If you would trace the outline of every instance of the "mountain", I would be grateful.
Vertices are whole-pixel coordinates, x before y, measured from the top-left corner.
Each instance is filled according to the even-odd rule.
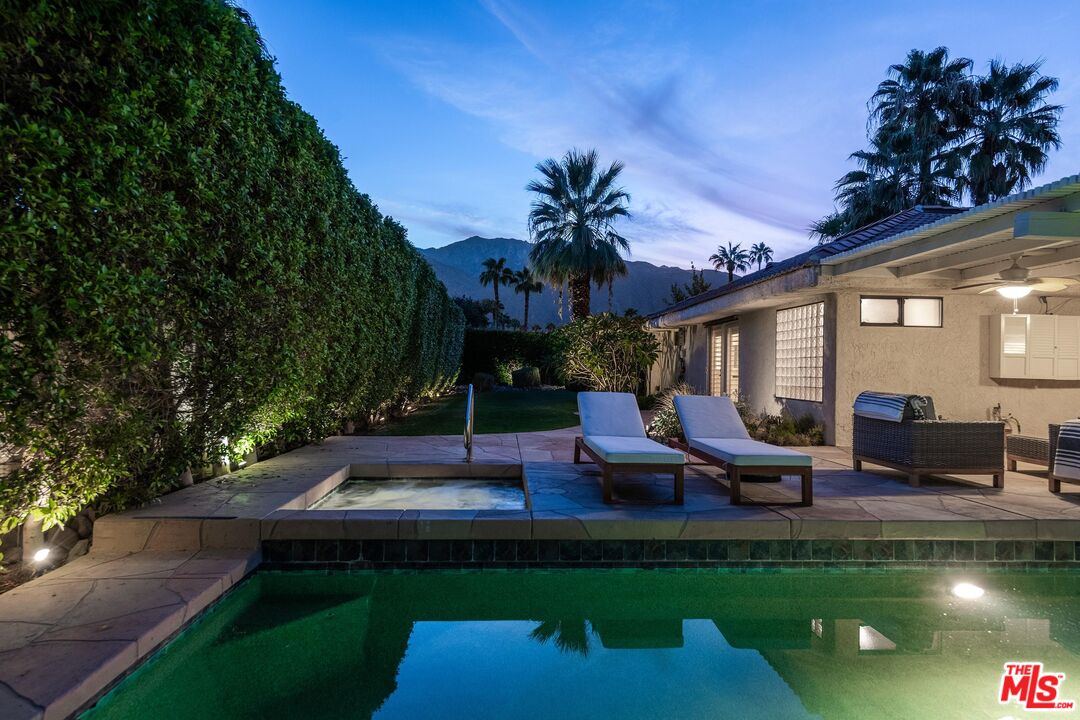
[[[516,270],[527,265],[531,244],[522,240],[507,238],[485,238],[474,236],[439,248],[420,248],[420,252],[429,262],[452,296],[468,296],[478,299],[493,298],[492,288],[482,286],[478,280],[483,259],[505,257],[509,267]],[[643,261],[627,261],[628,275],[614,282],[614,310],[620,314],[630,307],[644,315],[667,307],[672,283],[687,284],[691,278],[690,270],[668,266],[657,266]],[[545,325],[560,322],[557,312],[558,293],[546,287],[539,297],[530,296],[530,325]],[[500,299],[508,316],[521,320],[524,296],[514,293],[510,287],[501,287]],[[594,287],[591,298],[593,312],[602,312],[608,309],[607,287],[599,288]],[[726,282],[726,274],[706,269],[704,278],[714,287]],[[569,318],[567,308],[563,318]]]

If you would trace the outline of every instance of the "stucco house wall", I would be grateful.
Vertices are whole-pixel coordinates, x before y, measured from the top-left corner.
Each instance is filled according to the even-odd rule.
[[[802,299],[792,303],[738,315],[740,338],[740,393],[754,411],[772,414],[786,412],[797,417],[809,415],[826,428],[826,442],[832,443],[835,410],[833,389],[835,385],[836,359],[836,298],[832,294]],[[776,397],[775,371],[776,365],[776,315],[778,310],[816,302],[825,302],[823,377],[823,402],[814,402]]]
[[[865,327],[860,324],[859,299],[863,292],[851,290],[798,300],[790,304],[740,313],[740,393],[754,411],[777,414],[784,410],[796,416],[809,414],[826,427],[826,443],[846,446],[851,444],[852,423],[851,408],[857,393],[867,390],[919,393],[933,396],[937,412],[948,419],[990,419],[992,407],[1000,402],[1003,415],[1011,414],[1020,422],[1024,434],[1046,436],[1048,424],[1080,416],[1080,382],[1000,380],[989,378],[991,317],[1011,311],[1010,303],[997,296],[947,295],[943,297],[943,328]],[[822,403],[781,399],[775,397],[776,310],[817,301],[825,302],[824,390]],[[686,325],[679,349],[686,361],[686,380],[700,392],[709,392],[709,326],[702,324]],[[1031,297],[1020,301],[1020,312],[1036,314],[1044,311],[1037,298]],[[1080,298],[1065,304],[1056,300],[1058,314],[1080,314]]]
[[[989,377],[991,317],[1011,311],[1011,303],[997,296],[945,295],[943,301],[943,328],[864,327],[860,325],[859,292],[837,294],[837,329],[835,445],[850,445],[852,429],[851,407],[857,394],[865,389],[932,395],[937,413],[947,419],[990,420],[992,406],[1001,403],[1003,416],[1011,413],[1021,424],[1024,434],[1047,436],[1047,424],[1080,416],[1080,384],[1073,381],[996,380]],[[1037,298],[1029,297],[1020,302],[1020,312],[1036,314],[1044,311]],[[1080,314],[1080,299],[1063,305],[1059,314]]]

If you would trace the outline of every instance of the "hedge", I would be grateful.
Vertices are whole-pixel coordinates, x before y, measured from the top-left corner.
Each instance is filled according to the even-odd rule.
[[[476,371],[497,375],[501,364],[509,363],[515,367],[534,366],[539,368],[544,382],[555,384],[562,383],[559,367],[561,351],[559,337],[556,333],[512,330],[496,330],[467,328],[464,335],[460,382],[470,382]]]
[[[313,118],[288,99],[257,32],[243,11],[216,0],[164,0],[84,2],[14,0],[0,6],[0,437],[0,456],[15,460],[15,470],[0,483],[0,531],[30,514],[58,523],[107,492],[113,506],[145,498],[168,488],[183,469],[226,454],[237,456],[276,436],[316,440],[337,430],[345,420],[366,418],[446,386],[458,373],[464,317],[396,222],[382,215],[349,181],[336,148],[324,137]]]

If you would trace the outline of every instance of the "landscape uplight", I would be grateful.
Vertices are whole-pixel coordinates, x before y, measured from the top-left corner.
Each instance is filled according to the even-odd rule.
[[[953,595],[961,599],[970,600],[975,600],[981,598],[984,594],[984,589],[971,583],[964,582],[956,585],[952,590]]]
[[[47,547],[41,547],[33,554],[32,558],[35,563],[41,563],[47,560],[50,554],[50,549]]]

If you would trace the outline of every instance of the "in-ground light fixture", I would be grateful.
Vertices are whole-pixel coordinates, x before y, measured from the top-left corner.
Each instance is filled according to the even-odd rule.
[[[963,582],[953,586],[952,593],[955,597],[966,600],[975,600],[981,598],[985,593],[984,589],[971,583]]]
[[[49,557],[51,553],[51,548],[44,546],[34,552],[32,556],[33,562],[40,564],[46,561]]]

